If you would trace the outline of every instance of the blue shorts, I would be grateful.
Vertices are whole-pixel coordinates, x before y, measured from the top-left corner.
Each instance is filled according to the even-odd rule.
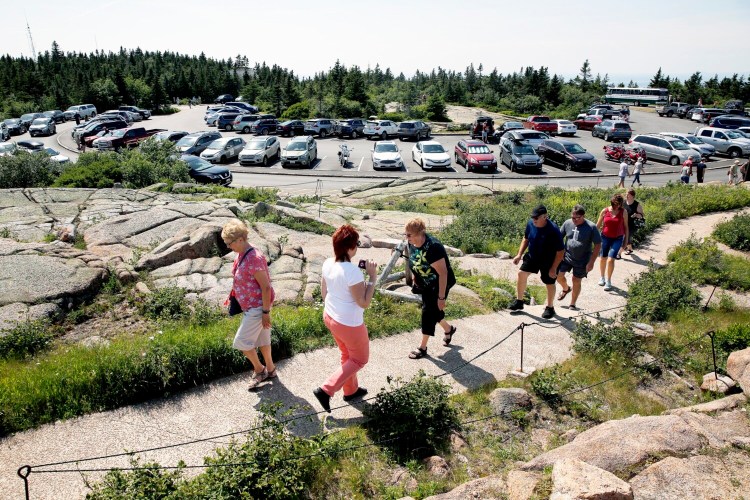
[[[619,251],[623,243],[624,234],[616,238],[610,238],[602,235],[602,244],[600,253],[600,257],[604,257],[615,258],[619,252]]]

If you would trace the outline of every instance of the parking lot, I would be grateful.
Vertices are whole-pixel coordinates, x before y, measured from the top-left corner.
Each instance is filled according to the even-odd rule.
[[[318,158],[310,170],[326,175],[347,172],[342,175],[356,175],[358,171],[364,176],[375,176],[392,177],[400,171],[373,171],[370,151],[376,142],[363,138],[353,140],[328,137],[324,139],[317,138]],[[597,167],[591,173],[569,172],[551,165],[545,165],[542,176],[570,177],[615,174],[618,168],[617,162],[605,160],[602,148],[608,143],[601,139],[592,137],[590,131],[579,131],[571,140],[577,142],[597,158]],[[206,106],[197,106],[190,108],[182,106],[180,112],[172,115],[154,117],[147,121],[139,122],[136,126],[193,132],[201,130],[211,130],[204,122]],[[672,131],[677,132],[694,132],[698,125],[694,122],[677,118],[660,117],[654,112],[632,109],[630,123],[634,134]],[[69,132],[74,123],[59,124],[57,137],[38,138],[53,147],[61,145],[69,151],[65,153],[76,161],[75,144]],[[423,172],[419,165],[411,160],[411,153],[415,142],[395,140],[398,145],[404,162],[404,168],[399,172],[403,175],[418,175]],[[278,173],[282,171],[294,172],[298,169],[283,168],[278,160],[273,162],[267,167],[259,166],[240,166],[236,160],[227,164],[232,171],[246,173]],[[453,161],[451,169],[435,172],[445,176],[480,178],[487,177],[487,173],[467,173],[465,168]],[[456,142],[469,136],[465,135],[438,135],[432,137],[441,143],[452,157]],[[345,169],[340,166],[337,154],[342,141],[346,143],[351,151],[350,161]],[[650,173],[663,172],[676,172],[679,167],[672,167],[664,163],[648,161],[647,168]],[[528,175],[521,173],[511,173],[506,166],[501,165],[495,174],[508,178],[522,178]],[[238,136],[249,142],[254,135],[221,131],[222,136]],[[500,146],[493,143],[490,148],[496,157]],[[289,142],[290,138],[281,138],[282,148]],[[14,140],[28,135],[16,136]]]

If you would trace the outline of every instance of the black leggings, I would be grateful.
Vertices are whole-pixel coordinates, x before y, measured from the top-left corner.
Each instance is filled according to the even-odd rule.
[[[438,290],[426,290],[422,292],[422,303],[421,326],[422,334],[430,336],[434,336],[437,323],[441,322],[445,317],[445,312],[438,308]],[[448,291],[446,291],[446,300],[448,295]]]

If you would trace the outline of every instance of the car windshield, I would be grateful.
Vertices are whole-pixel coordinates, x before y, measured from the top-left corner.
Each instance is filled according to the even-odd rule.
[[[13,144],[9,143],[4,143],[6,144],[0,144],[0,153],[4,153],[13,152],[15,148]]]
[[[217,139],[213,141],[207,146],[207,149],[222,149],[227,143],[227,141],[223,139]]]
[[[56,156],[60,154],[59,152],[52,148],[46,148],[44,151],[51,156]]]
[[[527,140],[528,139],[539,139],[539,140],[547,138],[547,136],[542,134],[536,133],[525,133],[527,134],[523,134],[523,139]]]
[[[190,146],[194,145],[198,138],[199,137],[194,137],[186,136],[182,138],[176,143],[176,146]]]
[[[306,144],[303,142],[290,142],[287,147],[286,149],[289,151],[302,151],[306,150]]]
[[[586,150],[578,144],[566,144],[565,146],[565,150],[570,153],[573,154],[577,154],[586,152]]]
[[[373,121],[367,121],[366,123],[367,127],[371,127],[370,128],[378,126],[378,123]]]
[[[208,162],[196,156],[188,155],[184,155],[181,159],[188,165],[191,170],[199,171],[207,169],[213,166]]]
[[[76,106],[72,106],[68,108],[67,111],[72,111],[70,112],[78,111],[78,107]]]
[[[25,114],[21,116],[22,121],[23,120],[28,120],[32,119],[34,115],[32,114]]]
[[[286,121],[280,124],[280,125],[284,126],[288,126],[293,124],[296,122],[292,121]]]
[[[401,123],[400,127],[403,128],[414,128],[414,124],[412,123]]]
[[[46,118],[38,118],[33,120],[32,125],[46,125],[48,119]]]
[[[445,150],[442,145],[438,144],[425,144],[423,147],[423,152],[426,153],[443,153],[446,151]]]
[[[519,122],[506,122],[504,125],[506,129],[515,128],[523,128],[523,125]]]
[[[726,130],[725,132],[727,136],[731,139],[737,139],[744,138],[746,137],[738,132],[731,130]]]
[[[684,139],[693,144],[706,144],[700,138],[693,136],[687,135],[689,136],[685,136]]]
[[[669,143],[677,150],[684,150],[691,149],[682,141],[677,139],[675,140],[670,140]]]
[[[480,146],[469,146],[468,151],[472,154],[490,154],[490,149],[486,146],[482,145]]]
[[[7,119],[3,121],[8,125],[15,125],[17,124],[19,120],[17,119]]]
[[[570,121],[566,120],[558,120],[558,123],[561,125],[571,125],[572,123]]]
[[[394,144],[377,144],[375,147],[375,152],[394,152],[392,153],[398,152],[398,147]]]
[[[514,153],[521,155],[530,155],[535,154],[533,147],[527,144],[516,144],[513,149]]]
[[[246,149],[253,150],[257,150],[264,149],[266,144],[265,141],[261,140],[262,141],[251,141],[246,145]]]
[[[125,129],[119,129],[117,130],[111,131],[106,135],[110,135],[116,137],[123,137],[125,134],[127,130]]]

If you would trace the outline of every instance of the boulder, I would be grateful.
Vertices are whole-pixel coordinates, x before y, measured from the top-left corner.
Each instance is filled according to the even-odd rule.
[[[529,500],[533,495],[534,490],[542,476],[540,472],[531,472],[519,470],[513,470],[508,473],[507,483],[508,497],[509,500]]]
[[[717,375],[714,371],[703,376],[703,381],[701,385],[701,390],[723,394],[727,392],[736,385],[736,382],[729,377],[722,375]]]
[[[553,489],[549,500],[633,500],[633,494],[630,485],[613,474],[609,472],[577,459],[572,458],[561,460],[555,463],[552,472]]]
[[[407,491],[415,490],[418,486],[418,482],[416,480],[406,468],[402,467],[397,467],[394,471],[388,483],[389,487],[390,486],[402,485]]]
[[[520,388],[499,388],[492,391],[488,398],[493,412],[497,414],[509,414],[513,411],[523,409],[529,409],[532,405],[532,401],[528,392]]]
[[[701,438],[707,442],[708,446],[719,449],[724,447],[731,446],[734,442],[738,442],[750,437],[750,419],[745,411],[739,410],[723,413],[714,417],[704,414],[691,412],[678,414],[688,425],[690,425]]]
[[[634,330],[637,330],[637,334],[644,336],[652,336],[654,333],[654,328],[650,325],[643,323],[635,322],[631,324]]]
[[[742,405],[747,401],[747,397],[741,393],[732,395],[719,399],[700,404],[666,411],[665,414],[676,414],[688,412],[705,413],[711,413],[730,410]]]
[[[446,477],[450,472],[450,468],[447,462],[442,457],[438,456],[432,456],[426,458],[422,461],[426,469],[431,475],[439,477]]]
[[[18,323],[26,321],[34,321],[42,319],[54,318],[60,315],[62,311],[59,306],[53,303],[46,303],[31,305],[18,302],[0,306],[0,337],[4,330],[9,330],[15,327]]]
[[[511,256],[508,252],[502,251],[498,250],[500,251],[495,252],[495,257],[502,260],[506,260],[511,258]]]
[[[182,228],[140,259],[135,266],[135,270],[148,270],[166,266],[188,259],[196,259],[202,257],[209,257],[213,248],[219,248],[222,224],[215,222],[206,223],[199,220],[181,221]]]
[[[507,489],[505,483],[501,477],[497,475],[492,475],[486,477],[473,480],[462,484],[450,491],[445,493],[426,497],[425,500],[464,500],[471,499],[494,500],[507,499]]]
[[[694,456],[687,458],[668,457],[650,466],[629,481],[635,496],[639,500],[689,499],[732,499],[746,498],[750,489],[750,456],[741,452],[732,452],[723,456]]]
[[[750,348],[746,348],[746,349],[734,352],[730,354],[727,360],[727,374],[733,379],[738,382],[743,391],[746,395],[750,396]]]
[[[361,234],[359,240],[359,247],[362,248],[371,248],[372,246],[372,239],[366,234]]]

